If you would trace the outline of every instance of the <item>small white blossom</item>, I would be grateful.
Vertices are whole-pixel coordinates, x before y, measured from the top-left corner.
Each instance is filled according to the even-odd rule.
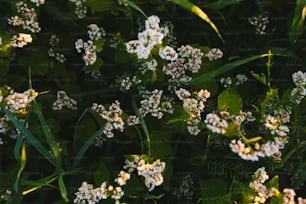
[[[207,58],[211,61],[219,59],[223,57],[223,52],[218,48],[213,48],[204,56],[209,57]]]
[[[52,110],[61,110],[65,107],[69,109],[76,110],[77,110],[77,102],[73,99],[67,96],[66,92],[64,91],[58,91],[57,94],[57,100],[53,103],[52,108]]]
[[[11,46],[13,47],[17,47],[21,48],[28,44],[32,42],[32,36],[29,34],[19,33],[17,37],[17,35],[14,35],[12,40],[11,42]]]
[[[159,50],[159,56],[163,59],[171,61],[173,61],[177,59],[178,55],[175,50],[171,47],[169,46],[165,46],[167,47],[161,48]]]

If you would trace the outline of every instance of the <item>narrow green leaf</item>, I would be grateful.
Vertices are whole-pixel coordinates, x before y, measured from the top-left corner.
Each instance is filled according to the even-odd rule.
[[[243,59],[227,64],[224,65],[210,72],[204,74],[200,76],[195,78],[189,82],[190,85],[197,84],[199,84],[208,80],[216,77],[233,69],[238,67],[242,65],[261,58],[268,56],[268,54],[260,54],[262,55],[257,55],[253,56]]]
[[[41,125],[41,127],[43,131],[45,137],[48,143],[53,154],[57,161],[57,165],[62,165],[61,164],[61,161],[60,152],[59,148],[55,141],[50,129],[42,113],[39,108],[37,103],[35,99],[33,102],[35,110]],[[58,167],[60,166],[56,166]]]
[[[25,167],[26,163],[26,144],[24,143],[23,142],[20,154],[20,167],[18,172],[17,175],[14,185],[14,188],[15,192],[18,192],[19,186],[19,182],[21,174]]]
[[[306,0],[297,0],[293,18],[292,21],[290,30],[289,35],[289,39],[291,43],[296,43],[297,40],[306,29],[305,23],[306,11]]]
[[[251,72],[252,76],[257,80],[262,83],[262,84],[267,85],[267,81],[266,76],[262,73],[258,74],[252,71]]]
[[[257,136],[257,137],[250,138],[245,140],[244,143],[246,144],[253,143],[257,142],[263,138],[261,136]]]
[[[88,149],[93,143],[96,138],[97,137],[103,133],[103,128],[101,128],[101,129],[95,132],[85,143],[81,148],[75,157],[73,163],[73,168],[74,168],[79,164],[80,160],[81,160]]]
[[[60,190],[61,195],[65,202],[69,202],[69,198],[67,196],[67,190],[63,180],[63,178],[61,174],[58,179],[58,183]]]
[[[171,1],[188,10],[195,14],[203,20],[207,22],[216,33],[218,36],[222,41],[224,44],[224,40],[215,24],[211,21],[207,14],[200,8],[188,0],[171,0]]]
[[[134,99],[132,101],[132,107],[135,113],[139,119],[140,121],[140,123],[146,136],[148,150],[148,154],[150,157],[151,153],[151,146],[150,135],[148,129],[144,120],[138,108]]]
[[[14,147],[14,151],[13,151],[15,159],[19,162],[20,162],[20,152],[23,141],[23,136],[21,135],[19,135],[17,139]]]
[[[0,107],[3,112],[7,115],[14,125],[20,132],[20,135],[23,135],[26,139],[29,144],[30,144],[53,165],[56,166],[56,164],[55,160],[50,154],[46,148],[42,145],[40,141],[27,130],[17,119],[14,115],[1,104],[0,103]]]
[[[147,18],[147,16],[140,7],[131,1],[127,0],[118,0],[118,3],[119,5],[128,6],[136,10],[141,13],[141,14]]]

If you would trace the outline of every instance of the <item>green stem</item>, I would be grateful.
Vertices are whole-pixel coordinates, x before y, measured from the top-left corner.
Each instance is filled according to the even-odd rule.
[[[139,119],[144,132],[146,137],[147,145],[148,153],[149,157],[151,155],[151,151],[150,138],[149,132],[147,128],[146,124],[138,108],[137,107],[135,100],[133,98],[132,102],[132,106],[136,114]]]

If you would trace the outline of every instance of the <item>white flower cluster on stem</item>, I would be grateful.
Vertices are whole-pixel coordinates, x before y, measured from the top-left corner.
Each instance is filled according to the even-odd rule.
[[[81,39],[78,39],[75,43],[75,49],[76,49],[78,53],[82,53],[82,49],[84,51],[83,56],[83,60],[86,66],[92,65],[96,62],[97,58],[97,52],[101,51],[99,50],[97,50],[97,46],[93,43],[96,41],[100,40],[105,36],[105,32],[103,28],[99,27],[95,24],[92,24],[88,25],[88,33],[90,40],[89,40],[86,42]]]
[[[52,108],[52,110],[61,110],[65,107],[69,109],[76,110],[77,110],[77,102],[73,99],[67,96],[66,92],[64,91],[58,91],[57,94],[57,100],[53,103]]]
[[[170,99],[166,98],[167,97],[162,98],[163,90],[154,89],[153,91],[143,95],[142,96],[144,99],[140,101],[141,106],[139,109],[139,110],[144,118],[147,114],[151,114],[151,116],[160,119],[163,117],[164,113],[167,113],[172,114],[173,112],[173,107]]]
[[[8,23],[13,26],[21,26],[23,29],[31,31],[33,33],[39,33],[41,29],[38,22],[36,21],[37,17],[37,16],[36,12],[34,8],[28,8],[28,5],[22,1],[16,3],[17,11],[21,16],[14,16],[8,19]]]
[[[191,93],[188,90],[181,88],[180,89],[175,91],[175,92],[179,99],[183,101],[183,108],[189,112],[190,116],[190,117],[187,121],[187,128],[188,132],[192,135],[197,135],[200,133],[199,124],[201,121],[201,114],[204,110],[205,106],[204,104],[206,101],[210,96],[210,92],[202,89],[196,93],[194,97],[191,97]]]
[[[306,94],[306,87],[305,89],[306,83],[306,72],[299,71],[294,73],[293,72],[292,77],[293,81],[296,87],[291,91],[290,99],[293,103],[298,104],[300,104],[304,98]]]
[[[58,52],[59,48],[59,38],[54,34],[52,35],[51,36],[49,42],[50,47],[48,51],[48,54],[51,58],[52,57],[59,62],[63,63],[64,61],[65,63],[66,59],[64,55]]]
[[[101,104],[93,103],[91,109],[99,114],[99,116],[105,120],[106,122],[104,125],[103,130],[103,134],[108,138],[112,138],[114,135],[113,131],[117,130],[118,131],[123,132],[125,123],[123,119],[122,120],[123,111],[120,106],[120,102],[116,100],[116,101],[109,106],[108,110],[102,105]],[[127,119],[126,122],[128,126],[139,124],[139,119],[135,116],[130,115]],[[98,137],[97,136],[95,145],[98,146],[102,146],[103,142],[106,139],[102,135]]]
[[[162,44],[162,41],[164,37],[168,34],[168,29],[165,27],[160,27],[159,22],[160,24],[160,20],[158,16],[149,16],[145,22],[145,30],[139,33],[138,34],[138,39],[136,40],[132,40],[126,43],[126,49],[128,53],[131,53],[136,54],[138,59],[148,59],[152,49],[155,45]]]
[[[163,176],[162,174],[165,169],[166,163],[161,161],[160,159],[155,160],[153,163],[148,163],[137,155],[133,157],[135,158],[131,161],[127,159],[123,168],[127,170],[130,174],[131,173],[135,170],[137,170],[138,175],[143,176],[144,178],[145,185],[148,189],[150,191],[154,190],[155,186],[160,186],[163,182]]]
[[[75,13],[79,19],[82,19],[86,17],[87,11],[87,7],[85,6],[86,0],[68,0],[71,2],[75,4],[76,8]]]

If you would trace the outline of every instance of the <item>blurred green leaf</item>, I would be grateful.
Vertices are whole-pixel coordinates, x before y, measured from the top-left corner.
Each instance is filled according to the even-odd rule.
[[[211,21],[207,14],[200,8],[188,0],[171,0],[171,1],[188,10],[193,13],[199,17],[203,20],[207,22],[216,33],[218,36],[222,41],[224,44],[224,40],[215,24]]]
[[[114,0],[87,0],[86,3],[86,5],[90,7],[95,11],[100,12],[104,12],[114,10],[116,9],[116,4]]]
[[[99,185],[104,181],[108,181],[110,178],[110,173],[106,165],[102,159],[101,161],[100,159],[99,164],[95,171],[93,176],[95,184]]]
[[[242,109],[243,103],[242,104],[242,99],[236,89],[232,88],[227,88],[229,89],[225,89],[218,97],[218,109],[221,110],[225,110],[229,111],[230,114],[238,115]]]
[[[211,3],[205,4],[203,6],[209,9],[218,10],[231,5],[234,4],[236,4],[244,0],[217,0]]]
[[[296,43],[297,40],[300,36],[305,30],[306,28],[305,24],[306,10],[306,0],[297,0],[293,18],[292,21],[290,30],[289,35],[289,39],[291,43]]]
[[[204,197],[214,197],[226,194],[228,192],[226,192],[228,187],[227,183],[222,179],[218,178],[212,178],[210,179],[200,179],[199,182],[201,188],[200,190],[203,198]]]
[[[26,152],[26,145],[27,144],[23,143],[21,148],[20,157],[20,167],[18,172],[17,175],[14,185],[14,191],[17,193],[19,190],[19,182],[21,174],[25,167],[27,159]]]
[[[157,131],[153,131],[150,133],[151,145],[151,156],[154,158],[158,158],[163,159],[167,156],[171,154],[172,150],[171,143],[171,132],[164,131],[160,131],[156,130]]]
[[[0,59],[0,78],[1,78],[5,77],[8,73],[10,69],[10,62],[7,60]]]

